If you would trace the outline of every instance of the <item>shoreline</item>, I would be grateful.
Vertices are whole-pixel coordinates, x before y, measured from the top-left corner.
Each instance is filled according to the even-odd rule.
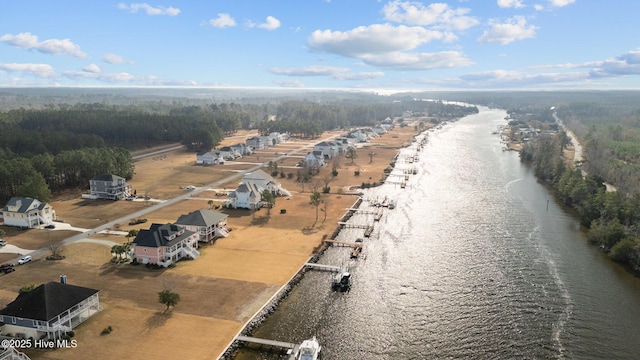
[[[304,263],[286,284],[285,284],[264,304],[233,338],[223,352],[215,359],[220,360],[230,360],[234,359],[238,352],[244,345],[237,343],[236,338],[241,335],[249,336],[273,313],[277,310],[280,304],[303,278],[307,271],[306,266]],[[365,200],[363,192],[359,192],[358,198],[338,221],[336,228],[329,239],[334,240],[345,227],[344,223],[348,221]],[[398,147],[398,151],[392,159],[392,170],[396,168],[396,161],[402,150],[410,148],[413,144],[418,143],[419,138],[423,139],[427,137],[430,129],[416,133],[412,138],[412,141],[405,145]],[[308,263],[315,263],[323,256],[325,251],[331,246],[324,242],[324,237],[323,242],[320,246],[320,250],[308,259]],[[374,189],[386,183],[386,176],[380,184],[369,189]]]
[[[290,293],[294,288],[304,277],[307,271],[306,264],[303,264],[281,288],[262,306],[233,338],[225,349],[216,359],[219,360],[232,360],[243,345],[238,344],[236,338],[241,335],[250,336],[256,328],[260,326],[272,313],[276,311],[279,305]],[[363,198],[359,196],[347,212],[339,219],[339,223],[334,231],[330,239],[335,239],[340,232],[345,226],[340,223],[348,221],[363,202]],[[306,263],[316,263],[322,256],[329,246],[325,243],[323,238],[319,251],[308,259]]]

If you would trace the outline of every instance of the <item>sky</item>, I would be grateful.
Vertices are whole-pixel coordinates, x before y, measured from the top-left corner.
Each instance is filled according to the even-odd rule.
[[[389,0],[180,0],[142,2],[67,0],[0,0],[0,87],[58,86],[63,87],[214,87],[389,90],[507,90],[640,89],[640,0],[461,0],[441,2]]]

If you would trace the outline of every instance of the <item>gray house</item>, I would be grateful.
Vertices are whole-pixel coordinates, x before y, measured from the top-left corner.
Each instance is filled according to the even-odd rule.
[[[207,209],[201,209],[179,217],[175,223],[175,225],[182,226],[187,230],[199,234],[199,242],[213,242],[216,238],[227,237],[229,234],[226,228],[228,215]]]
[[[99,302],[98,290],[67,284],[66,277],[61,276],[61,282],[51,282],[41,285],[30,291],[19,294],[17,298],[0,311],[0,328],[5,336],[10,336],[29,339],[41,339],[45,338],[54,339],[59,338],[102,309]]]
[[[124,178],[113,174],[105,174],[90,180],[90,193],[88,197],[92,199],[97,199],[120,200],[130,196],[131,186],[127,184]]]

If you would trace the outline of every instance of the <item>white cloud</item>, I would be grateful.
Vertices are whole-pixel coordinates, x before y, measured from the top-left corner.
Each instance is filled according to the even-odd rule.
[[[122,64],[126,63],[129,64],[133,64],[133,62],[129,61],[118,55],[110,53],[108,53],[103,56],[103,61],[104,61],[110,64]]]
[[[544,10],[544,6],[540,4],[536,4],[535,3],[534,8],[536,11],[540,11]]]
[[[525,6],[522,1],[523,0],[498,0],[497,3],[500,8],[522,8]]]
[[[527,22],[525,18],[521,16],[516,16],[504,23],[499,23],[494,20],[490,21],[491,28],[489,30],[485,30],[477,41],[480,43],[499,43],[504,45],[516,41],[535,37],[537,27],[531,25],[527,25]]]
[[[52,66],[45,64],[19,63],[0,63],[0,69],[9,72],[20,72],[25,74],[29,74],[39,78],[52,78],[56,76],[56,74]]]
[[[441,32],[428,30],[422,27],[395,26],[388,24],[376,24],[368,26],[363,26],[347,31],[315,30],[308,39],[308,44],[311,49],[315,51],[328,52],[350,57],[358,57],[369,54],[379,54],[397,51],[402,51],[411,50],[423,44],[435,39],[441,39],[445,36]]]
[[[135,76],[127,73],[105,73],[98,71],[90,71],[85,68],[81,71],[66,71],[62,74],[66,77],[72,79],[93,79],[98,80],[103,82],[114,83],[131,83],[135,78]]]
[[[367,80],[379,78],[384,76],[384,72],[361,72],[357,73],[353,73],[339,74],[334,77],[335,79],[340,80]]]
[[[217,17],[218,18],[210,19],[208,22],[208,24],[214,27],[221,28],[237,26],[235,21],[229,14],[225,13],[219,13]]]
[[[258,27],[261,28],[271,31],[276,29],[280,27],[281,25],[280,21],[276,18],[272,16],[268,16],[265,23],[259,24]]]
[[[385,5],[383,11],[386,20],[413,25],[430,26],[437,29],[464,30],[479,24],[478,20],[473,17],[467,16],[471,9],[464,8],[454,9],[450,8],[448,4],[442,3],[433,3],[427,6],[419,2],[405,1],[394,0]]]
[[[82,70],[86,72],[95,73],[100,73],[101,71],[99,67],[95,64],[90,64],[90,65],[83,67]]]
[[[445,52],[427,53],[416,53],[394,52],[386,54],[376,55],[366,55],[361,57],[366,64],[383,68],[399,70],[425,70],[466,66],[472,65],[474,63],[466,58],[462,53],[455,51],[443,51]]]
[[[613,77],[629,75],[640,75],[640,49],[624,53],[616,57],[605,60],[596,64],[590,72],[590,75],[594,77]]]
[[[575,0],[549,0],[549,3],[554,7],[563,7],[571,4],[575,2]]]
[[[342,67],[322,66],[315,65],[313,66],[290,68],[283,68],[273,67],[268,70],[274,74],[280,75],[306,77],[311,76],[327,76],[337,80],[364,80],[378,78],[384,76],[384,72],[366,72],[352,73],[349,68]]]
[[[155,16],[158,15],[162,15],[175,16],[179,14],[180,10],[179,8],[159,6],[152,6],[147,3],[133,3],[129,5],[123,3],[119,3],[118,6],[119,9],[130,11],[132,13],[136,13],[140,10],[145,11],[147,15]]]
[[[42,53],[58,55],[69,55],[80,58],[85,58],[88,56],[83,52],[81,51],[79,45],[75,44],[70,39],[52,39],[41,41],[39,41],[37,36],[27,32],[25,33],[20,33],[16,35],[6,34],[0,37],[0,41],[13,45],[17,47],[29,50],[33,49]]]
[[[273,73],[278,75],[297,76],[334,76],[338,74],[348,72],[349,68],[342,67],[322,66],[309,66],[305,67],[287,68],[283,68],[273,67],[268,70]]]

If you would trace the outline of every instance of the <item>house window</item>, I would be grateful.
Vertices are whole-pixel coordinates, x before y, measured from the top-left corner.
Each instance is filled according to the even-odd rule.
[[[14,317],[12,317],[12,324],[16,324],[17,322],[16,318]]]
[[[39,323],[37,320],[33,320],[32,322],[34,327],[37,327]]]

